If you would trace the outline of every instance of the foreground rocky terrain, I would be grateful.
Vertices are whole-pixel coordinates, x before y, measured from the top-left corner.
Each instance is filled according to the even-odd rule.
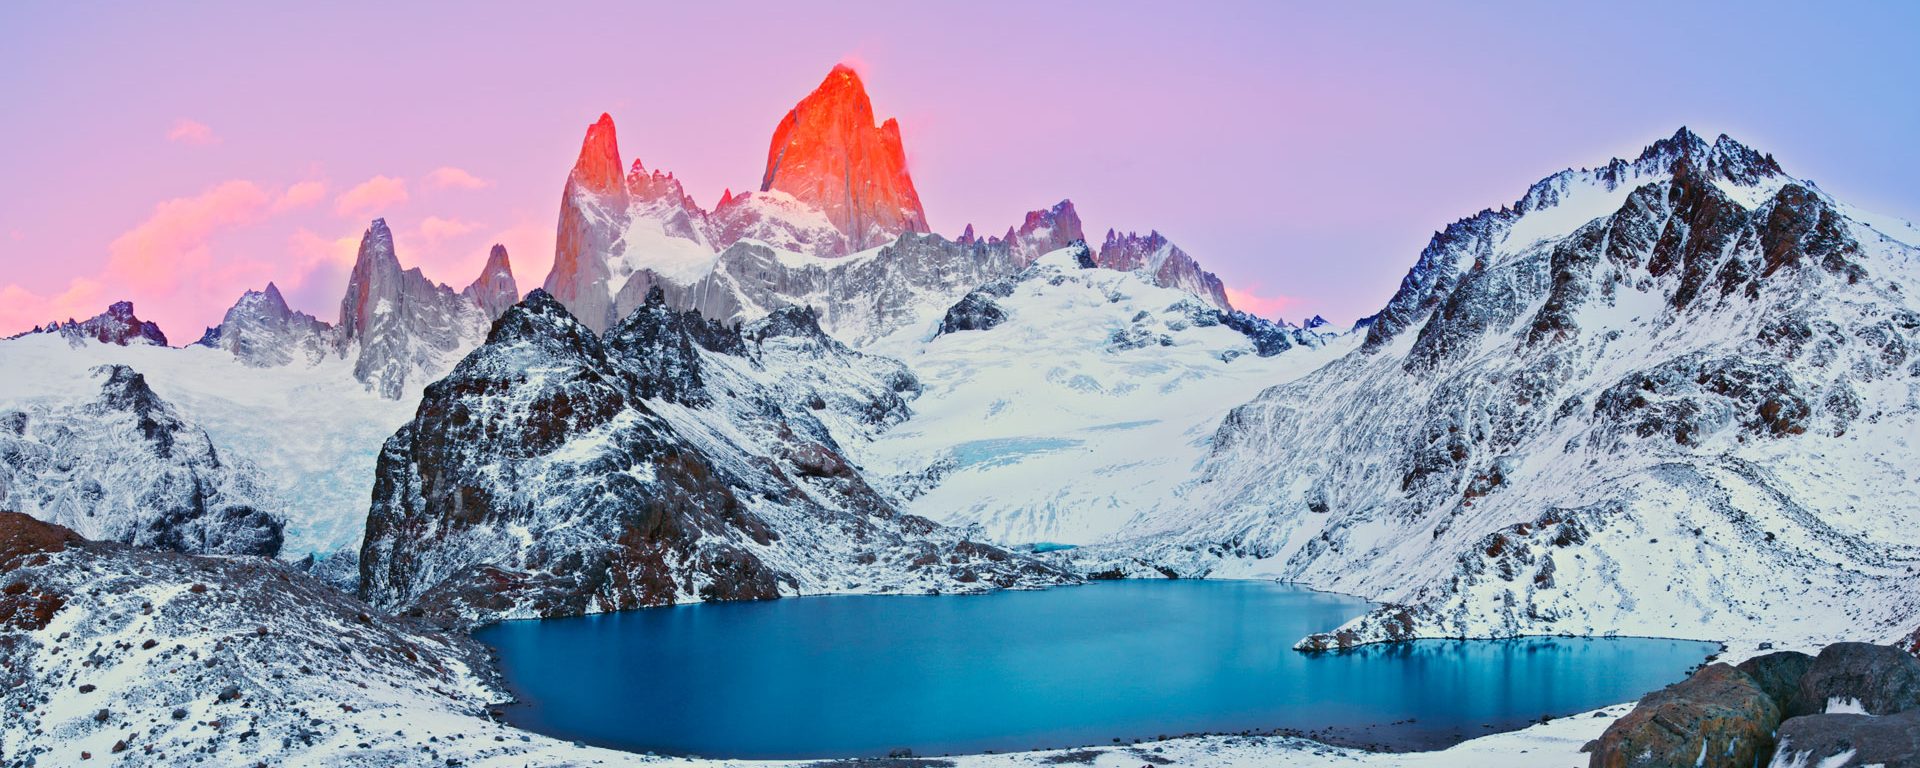
[[[1817,656],[1788,650],[1754,657],[1733,666],[1723,663],[1709,664],[1684,681],[1644,696],[1632,712],[1611,724],[1600,738],[1583,748],[1592,753],[1591,768],[1692,765],[1708,768],[1739,768],[1764,764],[1782,768],[1797,766],[1903,766],[1920,764],[1920,660],[1900,648],[1860,643],[1838,643],[1822,649]]]

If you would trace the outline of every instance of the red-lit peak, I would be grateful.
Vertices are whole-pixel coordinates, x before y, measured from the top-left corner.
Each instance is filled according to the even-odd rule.
[[[588,128],[578,159],[572,173],[572,180],[581,187],[599,194],[618,194],[624,192],[624,177],[620,160],[614,123],[610,115],[602,113],[598,121]]]

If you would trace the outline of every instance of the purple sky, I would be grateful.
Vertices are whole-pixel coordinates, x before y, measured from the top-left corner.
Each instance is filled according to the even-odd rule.
[[[1379,3],[792,3],[568,4],[558,7],[344,3],[309,10],[286,3],[5,4],[0,15],[0,305],[0,333],[55,317],[85,316],[126,297],[182,344],[216,321],[242,289],[277,280],[297,306],[333,320],[356,238],[374,214],[393,224],[402,261],[459,287],[477,274],[490,242],[507,243],[523,288],[539,285],[550,261],[559,193],[586,126],[604,110],[617,119],[623,157],[675,172],[703,205],[758,182],[774,123],[839,60],[860,68],[879,113],[900,118],[913,174],[935,231],[1001,231],[1027,211],[1070,196],[1096,239],[1106,228],[1162,230],[1263,313],[1349,321],[1382,305],[1432,231],[1465,214],[1515,200],[1529,183],[1562,167],[1595,165],[1688,126],[1709,137],[1725,131],[1863,208],[1920,216],[1919,6],[1638,4],[1482,3],[1433,7]]]

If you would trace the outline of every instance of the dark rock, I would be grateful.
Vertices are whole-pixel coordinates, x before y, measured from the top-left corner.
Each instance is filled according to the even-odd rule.
[[[977,290],[969,293],[958,302],[948,309],[939,327],[939,334],[949,334],[964,331],[986,330],[996,327],[1007,319],[1006,312],[994,302],[991,295],[981,290]]]
[[[1869,715],[1886,715],[1920,707],[1920,660],[1898,648],[1873,644],[1848,642],[1833,644],[1822,650],[1799,680],[1798,688],[1787,710],[1788,717],[1825,713],[1832,702],[1853,701]]]
[[[1794,651],[1782,651],[1752,658],[1740,663],[1737,668],[1753,679],[1781,709],[1783,713],[1788,711],[1801,679],[1815,659],[1807,654]]]
[[[1650,768],[1670,766],[1700,766],[1704,768],[1746,768],[1763,763],[1774,747],[1773,732],[1780,722],[1780,709],[1750,676],[1727,664],[1712,664],[1701,669],[1688,679],[1642,697],[1633,711],[1613,723],[1592,746],[1589,768]]]
[[[1855,768],[1863,766],[1881,766],[1885,768],[1920,768],[1920,708],[1879,717],[1859,714],[1820,714],[1789,718],[1779,728],[1779,745],[1772,766],[1818,766],[1822,768]]]

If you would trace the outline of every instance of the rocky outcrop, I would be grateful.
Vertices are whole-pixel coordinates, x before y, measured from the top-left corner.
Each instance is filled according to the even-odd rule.
[[[1849,642],[1827,645],[1816,658],[1794,652],[1773,653],[1747,660],[1737,668],[1722,664],[1707,665],[1686,680],[1643,697],[1631,712],[1610,725],[1599,739],[1587,745],[1592,768],[1688,765],[1735,768],[1760,765],[1788,768],[1816,766],[1920,765],[1920,661],[1896,647]]]
[[[1781,721],[1780,709],[1748,675],[1726,664],[1711,664],[1683,681],[1644,696],[1632,711],[1612,724],[1599,739],[1588,745],[1590,768],[1664,768],[1689,764],[1703,768],[1747,768],[1764,763],[1772,753],[1774,742],[1773,730]]]
[[[1223,285],[1217,276],[1200,268],[1192,258],[1155,230],[1144,236],[1130,232],[1123,235],[1109,229],[1105,241],[1094,258],[1097,266],[1124,271],[1138,271],[1148,275],[1157,285],[1189,292],[1224,310],[1232,310]]]
[[[1813,660],[1800,678],[1786,711],[1789,717],[1840,711],[1850,711],[1875,716],[1892,714],[1920,708],[1920,659],[1898,648],[1866,643],[1851,642],[1828,645]]]
[[[395,252],[394,241],[384,219],[375,219],[364,234],[341,306],[337,330],[341,344],[353,347],[355,377],[385,398],[398,399],[425,376],[441,371],[484,336],[490,317],[479,303],[425,277],[418,268],[402,269]]]
[[[947,311],[939,326],[939,333],[948,334],[965,331],[988,330],[998,325],[1006,319],[1006,313],[993,300],[993,293],[985,288],[969,293]]]
[[[461,292],[462,297],[474,303],[487,313],[489,320],[496,319],[520,299],[520,293],[514,277],[506,248],[500,244],[495,244],[491,249],[487,260],[480,275]]]
[[[760,190],[784,192],[822,212],[846,238],[845,252],[859,251],[891,241],[901,233],[928,233],[927,219],[909,174],[898,122],[890,118],[876,127],[872,107],[859,76],[846,65],[836,65],[819,86],[786,114],[774,131]]]
[[[44,407],[0,413],[0,506],[76,529],[88,537],[197,554],[276,555],[282,546],[284,526],[258,472],[248,463],[217,452],[204,430],[190,423],[151,390],[143,376],[122,364],[96,368],[101,393],[95,401],[74,407]]]
[[[1920,765],[1920,710],[1910,710],[1887,716],[1873,716],[1858,714],[1822,714],[1791,718],[1781,725],[1778,735],[1778,746],[1770,768],[1865,768],[1869,766],[1881,766],[1885,768],[1910,768]]]
[[[226,313],[220,325],[208,329],[196,344],[229,352],[246,365],[257,367],[278,367],[298,362],[310,365],[339,352],[340,339],[331,325],[308,314],[290,309],[276,285],[270,282],[263,291],[247,291]]]
[[[893,417],[847,404],[887,400],[885,394],[849,395],[844,390],[883,389],[897,400],[902,381],[884,382],[848,350],[822,335],[810,316],[785,313],[753,327],[724,326],[668,307],[660,291],[601,340],[543,291],[536,291],[497,322],[487,342],[427,390],[417,416],[383,448],[361,558],[361,593],[374,604],[462,621],[517,615],[566,615],[699,600],[759,599],[821,590],[956,590],[1058,583],[1071,578],[1019,556],[964,540],[923,519],[903,515],[869,485],[840,449],[821,412],[846,420]],[[769,369],[811,365],[816,388],[837,381],[846,399],[828,400]]]
[[[89,340],[121,346],[136,344],[167,345],[167,338],[155,323],[138,319],[131,301],[114,302],[102,314],[80,321],[69,319],[63,322],[50,322],[9,338],[17,338],[31,334],[59,334],[74,342]]]

